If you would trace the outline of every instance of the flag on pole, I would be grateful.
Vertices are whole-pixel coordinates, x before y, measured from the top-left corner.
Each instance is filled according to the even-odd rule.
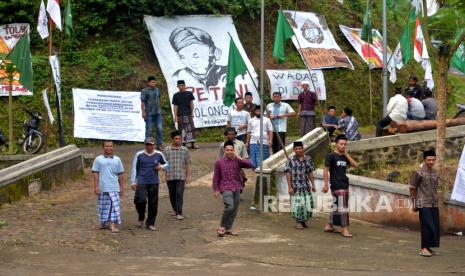
[[[16,44],[8,56],[8,59],[16,66],[16,70],[19,71],[20,75],[19,80],[20,84],[28,90],[33,92],[33,77],[31,55],[30,48],[29,33],[24,33],[20,39]]]
[[[295,35],[294,34],[294,33],[287,20],[282,10],[281,9],[278,13],[278,19],[276,27],[276,32],[275,39],[274,43],[273,56],[277,58],[278,58],[279,65],[280,64],[284,63],[284,45],[285,41]]]
[[[49,60],[52,70],[53,80],[54,78],[55,83],[57,96],[59,105],[61,106],[61,82],[60,67],[58,57],[55,55],[51,55],[53,56],[49,56]]]
[[[41,38],[44,39],[48,37],[49,36],[48,25],[48,21],[45,6],[44,1],[42,0],[40,6],[38,21],[37,30]]]
[[[437,0],[428,0],[426,1],[427,5],[427,14],[428,16],[432,16],[436,14],[438,12],[439,8],[439,6]],[[422,4],[423,4],[422,0],[412,0],[411,3],[412,6],[416,8],[417,12],[417,14],[423,11]]]
[[[454,54],[451,60],[451,66],[454,67],[459,70],[463,73],[465,74],[465,47],[464,43],[462,43]]]
[[[370,1],[367,1],[367,5],[363,21],[363,23],[361,35],[361,39],[369,43],[371,43],[373,42],[372,35],[372,24],[370,6]]]
[[[54,119],[53,114],[52,114],[49,102],[47,93],[47,89],[43,89],[45,90],[42,90],[42,93],[44,104],[46,108],[51,125],[52,123],[53,125]]]
[[[417,14],[415,26],[414,46],[414,57],[415,61],[420,62],[422,62],[423,57],[422,52],[423,54],[423,50],[424,38],[421,23],[420,18]]]
[[[72,15],[71,0],[68,0],[67,3],[65,15],[65,34],[69,36],[71,36],[73,32],[73,24]]]
[[[48,0],[46,9],[49,14],[50,18],[51,18],[52,22],[54,22],[57,28],[61,31],[62,31],[61,14],[59,0]]]
[[[228,62],[228,69],[226,79],[226,84],[225,93],[223,101],[224,105],[228,106],[228,107],[232,105],[235,99],[236,95],[235,80],[237,76],[245,74],[247,71],[247,67],[241,55],[232,38],[230,38],[230,42]]]
[[[396,70],[399,70],[403,68],[402,54],[401,47],[400,43],[398,43],[395,50],[390,58],[387,68],[387,69],[390,73],[390,82],[395,83],[397,79],[396,72]]]
[[[410,22],[414,20],[415,20],[415,10],[412,10],[409,15],[409,18],[403,31],[400,38],[401,51],[402,51],[403,64],[406,65],[410,59],[411,57],[411,41]]]

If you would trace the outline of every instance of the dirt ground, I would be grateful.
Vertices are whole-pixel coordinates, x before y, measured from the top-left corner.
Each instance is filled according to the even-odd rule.
[[[185,193],[185,221],[176,221],[168,213],[170,209],[166,186],[161,184],[160,202],[156,225],[158,230],[153,232],[136,226],[137,218],[132,201],[134,193],[128,187],[122,202],[122,215],[123,225],[120,233],[114,234],[98,229],[96,198],[91,187],[90,171],[79,181],[73,182],[0,208],[0,217],[8,224],[0,228],[0,275],[184,275],[257,275],[275,273],[285,275],[330,274],[371,275],[460,273],[465,273],[465,238],[458,236],[442,236],[440,255],[432,258],[424,258],[416,255],[419,245],[419,233],[403,229],[384,227],[352,220],[351,228],[355,238],[346,239],[336,234],[329,234],[322,231],[327,218],[323,215],[312,218],[309,229],[298,231],[293,228],[294,224],[289,214],[260,213],[250,208],[253,183],[249,183],[242,197],[241,206],[236,223],[236,229],[241,235],[237,237],[218,238],[215,233],[222,210],[222,202],[213,198],[210,187],[212,163],[217,153],[217,145],[210,144],[191,152],[193,163],[193,179]],[[130,161],[138,146],[124,146],[117,148],[117,153],[123,160],[127,172],[130,172]],[[99,148],[87,148],[83,152],[100,152]]]

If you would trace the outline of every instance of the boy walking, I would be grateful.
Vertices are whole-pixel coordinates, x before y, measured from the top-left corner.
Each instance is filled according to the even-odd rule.
[[[107,223],[110,223],[110,228],[112,233],[116,233],[119,231],[116,225],[121,225],[120,210],[120,196],[124,196],[124,169],[121,161],[119,157],[113,155],[114,149],[114,145],[112,141],[108,140],[103,142],[104,153],[95,159],[92,167],[93,179],[95,193],[98,197],[99,220],[101,225],[101,229],[105,229],[107,227]]]
[[[167,185],[168,185],[170,201],[177,220],[183,220],[182,212],[183,202],[183,196],[186,183],[187,185],[189,174],[189,165],[191,162],[189,151],[186,147],[182,146],[182,134],[178,131],[173,131],[171,134],[172,144],[165,148],[165,155],[167,160],[170,165],[169,171],[166,172]]]
[[[131,179],[131,189],[135,191],[134,203],[138,214],[138,226],[142,227],[144,223],[146,207],[148,202],[148,214],[146,224],[146,228],[153,231],[156,230],[155,225],[155,220],[157,215],[158,207],[159,178],[158,171],[163,170],[167,171],[169,167],[165,157],[161,152],[155,150],[155,140],[153,137],[149,137],[144,140],[145,149],[137,152],[133,159]]]
[[[419,212],[419,217],[421,229],[421,249],[419,253],[420,256],[429,257],[436,255],[432,248],[439,247],[440,241],[440,221],[438,204],[439,198],[437,191],[439,180],[439,173],[433,168],[436,161],[436,154],[434,150],[428,150],[423,153],[424,162],[422,167],[413,173],[410,180],[410,194],[413,204],[413,209],[415,212]]]
[[[237,236],[238,234],[232,231],[233,224],[238,211],[240,200],[240,191],[243,186],[243,179],[241,173],[241,168],[254,168],[250,160],[244,160],[237,156],[234,151],[234,144],[231,140],[224,143],[224,156],[216,161],[214,171],[212,182],[212,187],[215,198],[222,196],[224,205],[224,210],[221,221],[220,226],[217,231],[218,236],[222,237],[225,235]]]
[[[312,192],[316,192],[314,171],[315,169],[313,161],[310,156],[304,155],[303,144],[300,140],[293,143],[293,147],[295,155],[289,160],[287,162],[285,169],[288,185],[289,193],[291,196],[291,201],[292,215],[296,222],[296,229],[302,230],[304,227],[308,227],[306,223],[312,216],[313,200]]]
[[[325,165],[323,174],[324,178],[324,183],[323,192],[327,193],[329,188],[328,183],[328,179],[331,186],[331,191],[334,203],[332,209],[333,210],[330,216],[330,222],[325,227],[324,232],[335,232],[334,226],[341,226],[341,235],[347,238],[351,238],[352,236],[349,231],[349,180],[346,174],[347,166],[357,167],[358,165],[346,151],[347,141],[347,137],[344,135],[338,135],[335,139],[335,151],[326,156]]]

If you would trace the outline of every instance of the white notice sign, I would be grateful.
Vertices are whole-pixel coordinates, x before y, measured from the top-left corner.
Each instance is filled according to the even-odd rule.
[[[141,109],[140,92],[103,91],[73,88],[74,112],[74,137],[83,138],[106,139],[143,142],[145,137],[145,123],[141,115]]]

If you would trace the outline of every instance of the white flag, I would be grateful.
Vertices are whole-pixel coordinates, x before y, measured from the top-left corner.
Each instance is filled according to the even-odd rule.
[[[423,41],[422,61],[421,64],[422,66],[425,71],[425,75],[424,79],[427,83],[427,87],[431,89],[431,91],[434,87],[435,86],[432,72],[432,68],[425,41],[424,43]]]
[[[53,124],[54,120],[53,114],[52,114],[48,99],[47,93],[47,89],[44,89],[42,92],[44,103],[45,107],[46,107],[49,119],[51,124]]]
[[[61,31],[62,29],[61,11],[60,10],[59,0],[48,0],[47,5],[47,12],[49,13],[51,20],[55,23],[57,28]]]
[[[399,70],[403,68],[402,53],[400,43],[398,43],[394,52],[390,58],[387,68],[387,69],[390,73],[390,82],[395,83],[397,79],[396,72],[396,70]]]
[[[49,36],[48,25],[48,21],[45,6],[45,5],[43,0],[41,2],[38,20],[37,30],[41,38],[44,39],[48,37]]]
[[[55,55],[49,57],[50,64],[52,69],[52,74],[55,81],[56,88],[56,92],[58,97],[58,102],[61,107],[61,84],[60,69],[58,57]]]
[[[438,12],[439,8],[439,6],[436,0],[427,0],[427,10],[428,8],[427,14],[428,16],[432,16]],[[412,6],[416,8],[417,14],[421,11],[422,13],[422,8],[421,10],[422,4],[422,0],[412,0],[411,3]]]

